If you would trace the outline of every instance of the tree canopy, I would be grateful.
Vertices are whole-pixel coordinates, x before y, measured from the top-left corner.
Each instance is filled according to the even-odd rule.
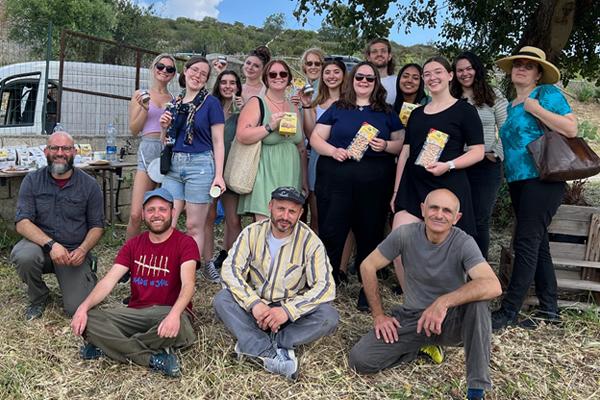
[[[600,7],[592,0],[449,0],[443,2],[432,0],[297,0],[297,7],[294,14],[300,22],[306,22],[309,13],[324,15],[327,22],[334,26],[342,26],[354,32],[354,36],[344,38],[349,43],[364,43],[373,37],[387,37],[392,27],[409,33],[412,27],[440,27],[441,40],[435,44],[446,54],[451,57],[461,50],[468,49],[475,51],[488,63],[502,55],[511,54],[527,44],[542,48],[547,54],[549,60],[561,68],[565,80],[579,74],[594,81],[600,79]]]

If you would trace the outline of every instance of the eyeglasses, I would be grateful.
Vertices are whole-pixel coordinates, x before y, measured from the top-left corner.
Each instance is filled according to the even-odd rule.
[[[533,70],[538,67],[536,62],[530,62],[519,60],[515,60],[513,63],[512,67],[516,69],[520,69],[523,68],[529,71]]]
[[[74,147],[75,146],[65,146],[49,145],[51,146],[47,146],[48,150],[52,152],[57,152],[60,150],[61,150],[66,153],[73,151]]]
[[[162,71],[166,69],[166,72],[170,74],[176,72],[176,68],[173,66],[166,66],[165,64],[158,62],[155,66],[158,71]]]
[[[287,78],[289,75],[287,71],[283,71],[275,72],[274,71],[268,73],[268,77],[272,79],[276,79],[278,75],[281,78]]]
[[[319,61],[314,61],[316,62],[310,61],[306,61],[305,64],[308,67],[312,67],[314,65],[315,67],[319,67],[323,64]]]
[[[196,67],[192,67],[194,66],[187,68],[187,71],[196,75],[201,75],[199,76],[207,77],[208,76],[208,72]]]
[[[354,77],[355,80],[357,81],[361,81],[365,78],[367,82],[372,83],[375,81],[376,77],[373,75],[365,75],[360,73],[356,73]]]

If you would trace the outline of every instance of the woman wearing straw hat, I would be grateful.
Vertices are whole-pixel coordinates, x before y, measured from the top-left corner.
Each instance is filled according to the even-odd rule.
[[[498,330],[517,322],[517,316],[531,283],[535,283],[536,294],[540,303],[534,319],[525,320],[521,325],[525,327],[535,327],[539,319],[555,322],[559,319],[557,301],[557,286],[553,263],[550,255],[547,229],[562,200],[565,189],[565,182],[545,182],[540,180],[532,158],[527,149],[527,144],[544,135],[536,119],[567,137],[575,137],[577,133],[577,121],[568,103],[558,88],[553,85],[560,79],[559,70],[547,60],[544,52],[537,47],[525,46],[515,55],[498,60],[497,65],[510,76],[516,91],[516,97],[508,106],[508,116],[500,131],[505,157],[505,173],[516,218],[516,227],[514,237],[514,249],[515,253],[512,276],[500,308],[492,314],[493,329]]]

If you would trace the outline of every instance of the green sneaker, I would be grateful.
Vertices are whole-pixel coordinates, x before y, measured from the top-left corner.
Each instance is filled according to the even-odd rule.
[[[427,345],[420,348],[419,353],[427,356],[436,364],[441,364],[444,360],[445,356],[442,347],[438,345]]]

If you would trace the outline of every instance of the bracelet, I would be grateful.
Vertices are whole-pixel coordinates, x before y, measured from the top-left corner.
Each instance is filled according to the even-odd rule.
[[[383,151],[385,151],[387,149],[388,145],[388,141],[384,141],[385,145]]]

